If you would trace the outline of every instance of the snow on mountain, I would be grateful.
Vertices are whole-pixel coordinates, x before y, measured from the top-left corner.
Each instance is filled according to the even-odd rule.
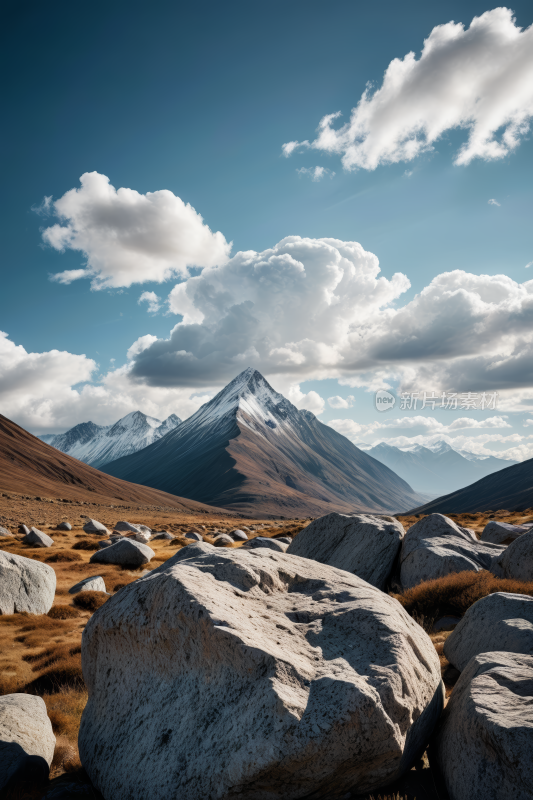
[[[111,426],[99,426],[91,422],[81,423],[64,433],[47,438],[47,442],[57,449],[94,467],[99,468],[109,462],[138,451],[161,438],[182,422],[174,413],[162,422],[139,411],[130,413]]]

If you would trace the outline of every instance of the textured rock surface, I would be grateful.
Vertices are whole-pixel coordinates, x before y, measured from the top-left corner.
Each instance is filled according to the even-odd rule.
[[[0,526],[0,537],[10,537],[14,535],[6,528],[2,526]]]
[[[25,535],[27,535],[30,531],[30,529],[24,524],[20,524],[19,527],[19,532]]]
[[[226,534],[219,534],[214,540],[214,546],[219,547],[225,546],[229,544],[233,544],[234,540]]]
[[[153,550],[147,545],[127,539],[123,538],[116,543],[102,550],[96,552],[90,557],[90,562],[95,563],[102,563],[115,564],[125,566],[140,566],[143,564],[148,563],[155,554]]]
[[[276,541],[289,545],[291,544],[293,540],[292,537],[288,536],[278,536],[274,537]]]
[[[497,650],[501,651],[526,654],[533,654],[533,597],[525,595],[506,593],[495,593],[479,600],[471,606],[444,644],[444,655],[460,672],[464,669],[471,658],[481,653]]]
[[[114,527],[114,530],[121,532],[132,532],[134,533],[139,532],[140,528],[126,521],[118,521]]]
[[[109,530],[101,523],[93,519],[89,519],[83,527],[83,529],[86,533],[103,534],[110,534]]]
[[[82,580],[69,589],[69,594],[76,594],[83,591],[98,591],[107,592],[104,579],[100,576],[92,576]]]
[[[66,522],[61,522],[56,526],[57,530],[66,531],[71,531],[72,527],[70,523]]]
[[[152,529],[145,525],[141,524],[140,523],[137,527],[141,533],[147,534],[147,535],[151,536],[152,530]]]
[[[509,578],[520,581],[533,581],[533,530],[522,535],[505,548],[501,554],[493,559],[490,569],[497,577]]]
[[[403,525],[391,517],[377,517],[369,515],[360,515],[348,516],[336,513],[331,513],[316,520],[301,531],[290,544],[288,552],[351,572],[366,581],[383,590],[391,573],[404,536]]]
[[[0,791],[6,787],[9,781],[19,778],[47,777],[53,756],[56,741],[43,699],[37,696],[19,693],[0,696]]]
[[[479,571],[483,569],[490,569],[493,558],[503,552],[504,546],[478,541],[473,533],[459,526],[449,518],[441,514],[430,514],[413,525],[407,532],[403,540],[400,553],[401,573],[401,583],[403,588],[410,588],[424,581],[442,577],[449,574],[464,571]]]
[[[239,529],[235,529],[235,530],[230,531],[228,535],[235,541],[246,541],[248,540],[248,536],[244,531]]]
[[[506,523],[492,520],[487,523],[481,535],[481,541],[499,544],[509,544],[517,538],[530,530],[529,527],[513,525]]]
[[[10,614],[24,612],[35,614],[46,614],[50,609],[54,599],[56,584],[56,574],[51,566],[22,556],[0,551],[0,614]]]
[[[246,549],[250,549],[265,548],[279,552],[286,552],[289,546],[272,538],[266,537],[255,537],[242,546]]]
[[[113,800],[148,797],[152,800],[219,800],[237,797],[242,800],[342,797],[352,787],[362,792],[377,789],[409,768],[425,746],[441,709],[443,696],[438,656],[427,634],[410,618],[397,601],[353,575],[312,561],[268,550],[215,549],[203,543],[188,545],[162,566],[117,593],[89,619],[82,638],[82,665],[90,697],[81,722],[79,745],[82,762],[96,788]]]
[[[170,533],[166,531],[161,531],[163,532],[158,532],[154,534],[153,533],[152,539],[158,539],[173,540],[177,537],[174,536]]]
[[[142,531],[144,532],[139,532],[132,535],[130,538],[135,541],[146,544],[152,538],[151,533],[146,532]]]
[[[442,717],[431,753],[431,763],[437,765],[452,800],[533,800],[533,656],[491,652],[479,655],[470,661],[458,680]]]
[[[202,537],[199,533],[192,531],[188,531],[190,532],[185,533],[185,538],[190,539],[194,541],[203,541]]]
[[[54,544],[54,540],[49,536],[43,532],[39,530],[34,527],[32,527],[27,535],[23,539],[22,541],[27,544],[38,547],[50,547]]]

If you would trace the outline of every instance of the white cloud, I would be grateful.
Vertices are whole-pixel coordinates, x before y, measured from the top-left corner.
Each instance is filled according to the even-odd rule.
[[[323,398],[315,391],[311,391],[306,394],[302,392],[299,385],[292,385],[286,392],[287,397],[297,408],[309,410],[316,415],[320,415],[324,411],[325,405]]]
[[[162,282],[177,276],[188,276],[188,267],[210,267],[227,262],[231,247],[220,232],[213,233],[192,206],[185,203],[170,191],[163,190],[141,194],[134,190],[125,188],[114,189],[106,176],[93,172],[80,176],[81,188],[72,189],[51,205],[55,214],[62,222],[44,229],[42,236],[45,242],[60,252],[70,249],[81,252],[86,260],[86,268],[57,273],[53,278],[61,283],[68,283],[81,278],[91,278],[93,289],[128,286],[149,281]]]
[[[317,138],[312,142],[289,142],[283,146],[283,155],[289,156],[302,147],[340,154],[345,170],[360,168],[372,170],[381,164],[412,161],[419,154],[432,149],[445,132],[459,128],[468,130],[468,138],[456,156],[455,164],[466,165],[476,158],[489,160],[502,158],[515,149],[527,132],[533,112],[533,27],[523,30],[516,26],[512,11],[506,8],[496,8],[474,18],[468,30],[463,24],[452,22],[435,27],[425,41],[419,60],[412,51],[402,59],[396,58],[388,65],[381,87],[372,93],[371,88],[366,89],[346,124],[336,129],[331,125],[341,112],[327,115],[320,121]]]
[[[31,210],[40,216],[49,216],[52,212],[52,204],[53,196],[45,196],[41,202],[38,206],[32,206]]]
[[[512,427],[503,417],[499,416],[490,417],[483,420],[476,420],[469,418],[457,418],[449,424],[443,423],[431,416],[415,415],[373,421],[366,424],[357,423],[353,420],[339,419],[328,421],[328,425],[354,441],[358,441],[363,437],[373,443],[385,440],[393,444],[393,439],[383,433],[390,431],[420,431],[409,436],[394,437],[394,442],[404,440],[413,444],[443,439],[451,441],[451,437],[458,431],[465,429],[503,429]]]
[[[529,427],[533,426],[533,419],[526,419],[523,423],[523,427]]]
[[[129,348],[127,352],[127,358],[131,360],[148,348],[155,342],[159,339],[156,338],[158,337],[151,334],[147,334],[138,338]]]
[[[331,178],[335,177],[335,172],[327,168],[321,166],[317,166],[313,168],[300,168],[296,170],[299,175],[310,175],[313,182],[319,182],[323,178],[327,176]]]
[[[494,199],[489,199],[488,202],[489,205],[497,206],[500,207],[501,205],[499,202]]]
[[[525,265],[525,267],[526,269],[532,266],[533,266],[533,261],[532,261]]]
[[[328,403],[330,407],[337,409],[341,408],[345,409],[349,408],[353,406],[355,402],[355,398],[351,395],[345,398],[337,395],[332,397],[328,398]]]
[[[141,294],[138,300],[138,304],[145,302],[148,304],[147,311],[152,314],[156,314],[161,308],[160,299],[156,293],[152,291],[146,291]]]

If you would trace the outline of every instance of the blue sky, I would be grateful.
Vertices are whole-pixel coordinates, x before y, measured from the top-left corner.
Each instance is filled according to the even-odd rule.
[[[4,299],[0,328],[10,344],[0,354],[4,391],[0,390],[0,410],[35,432],[57,431],[88,418],[107,424],[135,407],[162,418],[172,410],[185,417],[243,366],[257,366],[297,404],[311,408],[356,441],[453,436],[447,418],[496,419],[487,429],[473,429],[461,445],[505,451],[508,457],[533,457],[527,428],[531,372],[529,291],[516,287],[533,277],[533,245],[531,233],[533,143],[526,127],[532,98],[519,91],[514,110],[524,112],[514,146],[496,157],[480,150],[467,164],[455,164],[472,128],[453,121],[417,157],[345,169],[342,144],[297,148],[288,159],[281,154],[284,142],[315,142],[316,128],[324,115],[343,112],[332,124],[335,130],[346,124],[369,82],[376,92],[390,63],[413,51],[417,60],[431,31],[452,21],[465,25],[495,8],[484,3],[388,2],[376,3],[286,1],[268,3],[93,3],[82,6],[8,3],[2,46],[4,73],[2,276]],[[166,189],[193,207],[213,233],[219,231],[236,252],[271,250],[287,236],[356,242],[377,258],[387,285],[377,301],[373,266],[344,293],[346,326],[339,338],[361,325],[361,331],[340,346],[331,309],[309,326],[313,306],[329,289],[319,279],[290,326],[291,290],[299,303],[303,294],[285,270],[288,248],[274,251],[275,270],[254,289],[238,287],[237,271],[215,275],[219,288],[235,284],[232,309],[224,319],[224,335],[197,317],[165,344],[182,315],[168,312],[167,296],[187,275],[178,269],[163,281],[150,279],[150,263],[140,272],[141,280],[93,289],[89,278],[60,283],[49,276],[83,267],[94,246],[94,225],[84,233],[85,249],[55,249],[42,231],[69,221],[54,216],[52,203],[80,185],[80,176],[94,172],[141,196]],[[419,426],[382,429],[371,392],[382,384],[398,391],[500,391],[499,412],[387,413],[422,418]],[[513,3],[518,48],[525,47],[524,63],[510,77],[512,88],[533,74],[524,30],[533,23],[531,3]],[[421,76],[429,98],[454,111],[454,101],[438,80],[453,69],[453,50],[444,48],[442,64]],[[196,291],[206,293],[213,259],[223,265],[222,249],[212,249],[208,236],[201,255],[188,259],[189,275],[206,278]],[[267,323],[243,322],[263,301],[272,321],[268,358],[252,334]],[[435,279],[454,270],[488,278],[475,286],[467,277],[433,286],[428,303],[415,300]],[[510,22],[491,16],[486,35],[496,35],[504,64]],[[456,32],[457,45],[471,48],[488,80],[471,89],[482,93],[497,79],[472,43]],[[427,341],[418,354],[384,352],[383,341]],[[430,332],[405,330],[417,314],[431,326],[431,314],[441,314]],[[157,313],[138,300],[144,291],[160,297]],[[226,335],[227,350],[207,359],[203,353]],[[401,125],[410,99],[389,107]],[[452,320],[466,340],[452,342],[445,320]],[[353,397],[346,408],[331,408],[328,397]],[[194,369],[175,357],[191,346]],[[145,240],[131,258],[152,258]],[[503,108],[496,140],[510,129]],[[300,253],[310,285],[313,260]],[[440,291],[454,294],[448,302],[435,306]],[[505,285],[488,279],[501,273],[512,282]],[[303,329],[309,348],[294,345]],[[370,146],[379,139],[380,129],[365,137]],[[397,272],[407,276],[403,286],[392,283]],[[409,307],[393,321],[387,311]],[[109,256],[108,245],[96,253],[101,262]],[[238,339],[256,350],[234,350]],[[316,166],[330,171],[313,181]],[[316,270],[330,270],[325,255]],[[505,101],[488,97],[493,108]],[[53,199],[36,213],[45,196]],[[172,311],[184,308],[182,295]]]

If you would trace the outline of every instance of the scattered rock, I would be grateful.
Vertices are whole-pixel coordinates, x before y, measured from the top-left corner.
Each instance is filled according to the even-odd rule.
[[[0,696],[0,790],[6,789],[9,784],[21,779],[47,780],[56,742],[43,698],[39,696],[21,693]]]
[[[105,563],[137,567],[149,562],[155,554],[153,550],[145,544],[133,541],[129,538],[123,538],[116,543],[94,553],[90,560],[91,563]]]
[[[139,532],[140,528],[126,521],[118,521],[114,527],[114,531],[115,530],[119,532],[132,532],[134,533]]]
[[[509,544],[517,538],[528,531],[530,527],[513,525],[495,520],[490,520],[485,527],[480,538],[482,542],[490,542],[496,544]]]
[[[380,589],[384,589],[392,570],[404,536],[404,527],[393,517],[380,517],[369,515],[357,515],[349,516],[333,512],[317,519],[299,533],[289,546],[288,553],[311,559],[352,573]]]
[[[139,532],[130,537],[129,538],[137,542],[143,543],[146,544],[151,538],[151,533],[143,532]]]
[[[533,799],[533,656],[512,654],[497,651],[480,654],[469,661],[455,686],[441,720],[430,755],[431,764],[437,767],[452,800],[505,800],[513,798],[528,800]]]
[[[35,560],[0,550],[0,614],[9,614],[25,612],[33,614],[46,614],[51,608],[54,598],[56,586],[56,574],[52,567]]]
[[[242,530],[236,529],[231,531],[227,534],[235,541],[248,541],[248,538],[247,534]]]
[[[515,653],[533,654],[533,597],[525,595],[498,592],[484,597],[472,605],[444,644],[444,653],[449,662],[461,671],[465,668],[470,659],[482,653],[496,650]]]
[[[104,534],[108,535],[110,532],[104,525],[96,520],[92,519],[89,519],[83,527],[83,530],[87,533]]]
[[[0,537],[11,537],[14,535],[8,529],[2,526],[0,526]]]
[[[229,544],[233,544],[234,540],[230,536],[226,534],[220,534],[215,538],[214,543],[215,547],[220,547],[225,546]]]
[[[198,533],[194,531],[189,531],[184,534],[185,538],[187,538],[196,541],[201,541],[203,540],[202,536]]]
[[[19,527],[19,533],[26,535],[30,532],[30,529],[24,524],[20,524]]]
[[[478,571],[490,568],[493,558],[503,552],[504,547],[496,544],[480,542],[470,531],[461,527],[444,515],[433,513],[416,522],[407,532],[403,540],[400,553],[401,573],[401,584],[403,588],[410,588],[424,581],[442,577],[449,574],[464,571]]]
[[[523,534],[509,545],[505,549],[500,555],[494,558],[490,568],[491,572],[497,577],[509,578],[520,581],[533,581],[533,530]]]
[[[66,522],[61,522],[56,526],[57,530],[66,531],[71,531],[72,527],[70,523]]]
[[[107,540],[102,540],[98,542],[99,549],[101,550],[108,547],[113,545],[115,543],[113,540],[109,539]],[[117,541],[119,540],[114,540]]]
[[[96,591],[107,592],[104,579],[100,576],[92,576],[82,580],[69,589],[69,594],[76,594],[83,591]]]
[[[172,797],[254,800],[292,800],[305,797],[341,796],[351,789],[356,793],[373,792],[407,771],[421,755],[441,711],[443,698],[439,659],[429,637],[394,599],[350,573],[280,552],[239,548],[217,550],[203,543],[190,545],[149,575],[123,588],[92,616],[83,633],[82,660],[89,697],[79,732],[80,759],[93,783],[104,796],[119,800],[134,797],[167,800]]]
[[[23,543],[24,543],[39,547],[50,547],[54,544],[54,540],[46,534],[36,528],[32,527],[29,533],[22,539]]]
[[[266,537],[260,537],[258,536],[248,541],[243,547],[247,549],[255,549],[264,548],[284,553],[288,550],[288,545],[272,538]]]
[[[154,540],[157,539],[174,540],[176,537],[166,531],[162,531],[164,532],[160,532],[154,533],[152,537]]]
[[[152,529],[145,525],[139,524],[137,527],[141,533],[147,534],[147,535],[151,536],[152,533]]]

